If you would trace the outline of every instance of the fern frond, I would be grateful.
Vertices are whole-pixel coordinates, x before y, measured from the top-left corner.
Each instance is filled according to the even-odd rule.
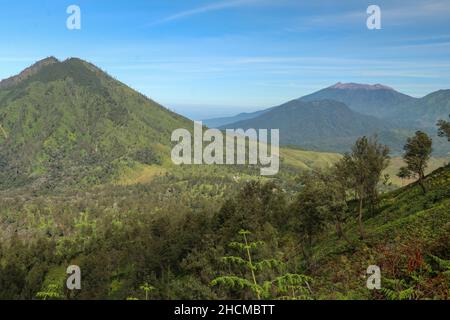
[[[276,259],[266,259],[254,264],[254,266],[255,270],[260,271],[261,271],[267,268],[268,269],[276,269],[276,268],[280,269],[286,266],[285,265],[283,262],[282,262]]]
[[[243,265],[249,268],[251,268],[251,264],[247,261],[237,256],[225,256],[227,257],[222,257],[221,260],[225,263],[227,263],[239,265]]]

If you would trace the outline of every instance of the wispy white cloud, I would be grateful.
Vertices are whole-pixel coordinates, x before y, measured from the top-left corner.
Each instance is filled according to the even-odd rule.
[[[331,75],[364,76],[368,77],[389,78],[397,77],[404,78],[424,78],[444,79],[450,71],[450,64],[445,62],[429,61],[424,60],[416,61],[341,58],[329,57],[311,57],[293,56],[289,57],[277,56],[249,56],[245,57],[201,57],[195,59],[179,57],[170,59],[157,60],[131,64],[110,66],[110,70],[133,72],[134,77],[136,73],[145,72],[146,76],[157,77],[153,75],[154,70],[166,74],[175,74],[179,77],[206,78],[232,78],[239,75],[249,78],[274,75],[279,76],[297,77],[302,76],[314,76],[327,77]]]
[[[389,9],[385,10],[382,10],[382,14],[389,19],[394,20],[407,20],[419,18],[432,18],[434,19],[442,17],[447,17],[450,12],[450,5],[449,1],[445,0],[430,0],[426,1],[422,1]]]
[[[395,46],[390,47],[392,48],[401,48],[405,49],[418,48],[437,48],[450,47],[450,42],[446,41],[448,42],[438,42],[428,43],[410,44]]]
[[[212,3],[206,5],[191,9],[179,12],[159,20],[152,24],[160,24],[169,22],[185,18],[192,16],[210,12],[239,7],[257,4],[260,4],[265,1],[259,0],[224,0],[224,1]]]
[[[446,0],[430,0],[426,1],[412,1],[398,5],[381,5],[381,14],[383,23],[386,22],[392,25],[396,25],[420,20],[431,19],[435,20],[448,19],[450,12],[450,1]],[[319,26],[335,26],[345,24],[349,25],[364,22],[367,17],[366,6],[362,5],[359,9],[355,9],[329,14],[321,14],[313,15],[307,18],[302,18],[303,25],[285,29],[289,31],[293,32],[297,31],[302,32],[306,29]]]

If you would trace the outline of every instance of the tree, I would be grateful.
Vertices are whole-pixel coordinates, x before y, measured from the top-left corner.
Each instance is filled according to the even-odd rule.
[[[344,232],[342,226],[348,216],[347,194],[349,187],[349,183],[348,176],[344,169],[340,167],[342,164],[338,162],[334,166],[329,174],[323,176],[322,178],[329,193],[329,219],[335,223],[336,233],[339,239],[343,238],[344,240],[349,241]]]
[[[384,170],[388,167],[390,160],[389,154],[390,150],[389,150],[388,146],[378,143],[377,136],[373,138],[369,139],[367,154],[368,178],[365,184],[366,190],[368,197],[370,207],[370,211],[372,215],[373,215],[378,205],[379,199],[379,185],[380,181],[385,186],[389,185],[389,175],[383,175]]]
[[[450,122],[443,120],[439,120],[437,124],[439,128],[438,129],[438,135],[441,137],[447,137],[447,138],[450,143]]]
[[[218,229],[220,229],[225,238],[229,240],[233,238],[241,229],[253,231],[256,231],[269,222],[273,226],[281,229],[286,227],[286,221],[288,218],[287,202],[284,191],[274,182],[249,181],[240,190],[236,196],[229,199],[224,204],[219,211],[215,219],[215,223]]]
[[[383,172],[387,167],[389,163],[389,148],[385,145],[379,144],[376,137],[369,139],[365,136],[358,139],[352,149],[352,152],[344,155],[338,166],[348,177],[350,186],[354,189],[356,197],[358,201],[358,219],[360,235],[360,239],[365,239],[365,234],[362,220],[363,218],[364,202],[369,198],[372,211],[378,200],[378,186]]]
[[[293,218],[293,226],[295,230],[302,238],[302,242],[304,243],[303,250],[304,255],[309,263],[311,256],[310,252],[312,248],[315,237],[320,234],[323,230],[329,217],[330,201],[329,191],[321,180],[313,175],[305,175],[302,180],[304,185],[294,200],[291,206],[291,210],[295,215]]]
[[[418,181],[421,188],[424,194],[426,193],[426,188],[424,184],[425,171],[427,167],[432,151],[432,139],[425,133],[421,131],[417,131],[414,137],[408,138],[406,143],[404,147],[405,152],[403,158],[407,165],[405,169],[401,169],[404,173],[407,170],[413,175],[418,177]]]

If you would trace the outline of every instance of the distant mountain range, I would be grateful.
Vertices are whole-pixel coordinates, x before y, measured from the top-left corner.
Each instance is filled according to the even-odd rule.
[[[359,137],[363,135],[374,134],[379,132],[388,131],[391,127],[388,123],[375,117],[358,113],[351,110],[346,104],[332,100],[322,100],[312,101],[294,100],[280,106],[251,119],[245,120],[232,124],[233,127],[246,129],[253,128],[280,128],[280,133],[283,144],[299,146],[308,149],[316,150],[325,149],[329,151],[340,151],[345,149],[355,141]],[[230,127],[230,124],[224,127]]]
[[[389,87],[379,84],[374,85],[350,83],[339,83],[311,94],[278,106],[251,113],[244,113],[233,117],[205,120],[206,125],[222,129],[231,128],[279,128],[281,143],[285,145],[293,145],[315,150],[326,151],[344,152],[349,150],[356,137],[363,135],[370,135],[377,134],[381,141],[389,145],[394,153],[400,153],[406,138],[416,130],[424,130],[434,137],[436,154],[447,154],[450,150],[448,144],[436,136],[436,122],[440,119],[446,119],[450,113],[450,90],[441,90],[430,94],[422,98],[416,98],[400,93]]]
[[[272,109],[273,108],[269,108],[269,109],[262,110],[254,112],[248,113],[241,113],[235,116],[225,117],[216,118],[203,120],[203,124],[211,128],[217,128],[227,124],[234,123],[241,121],[250,119],[255,118]]]

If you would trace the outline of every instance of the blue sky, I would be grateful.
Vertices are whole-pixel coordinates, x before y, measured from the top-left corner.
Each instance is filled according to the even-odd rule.
[[[237,112],[255,110],[279,104],[338,82],[382,83],[414,96],[421,96],[439,89],[450,88],[450,0],[373,0],[369,1],[359,0],[215,0],[209,1],[187,0],[72,0],[10,1],[0,0],[0,78],[11,76],[37,60],[52,55],[60,59],[75,56],[92,62],[125,83],[170,108],[196,119],[233,114]],[[369,4],[380,5],[382,14],[382,30],[368,30],[366,26],[366,10]],[[81,30],[66,29],[67,7],[74,4],[81,8]]]

